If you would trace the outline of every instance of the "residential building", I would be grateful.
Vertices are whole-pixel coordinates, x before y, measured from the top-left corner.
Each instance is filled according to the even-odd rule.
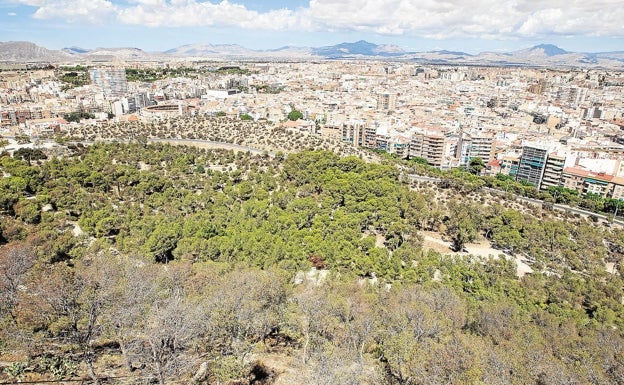
[[[573,189],[579,192],[579,195],[594,194],[604,197],[609,197],[613,196],[614,186],[612,182],[613,176],[604,172],[594,173],[583,168],[577,167],[568,167],[563,170],[562,177],[562,183],[564,188]],[[621,194],[620,189],[618,189],[618,194]]]
[[[101,88],[107,97],[123,97],[128,91],[128,86],[126,76],[125,68],[96,68],[89,71],[92,82]]]
[[[611,193],[611,198],[615,199],[620,200],[624,199],[624,177],[614,176],[611,181],[612,186]]]
[[[457,167],[456,155],[459,137],[456,135],[450,135],[443,129],[438,128],[420,131],[413,133],[411,138],[409,152],[409,157],[423,157],[431,166],[443,168]]]
[[[391,111],[395,110],[396,106],[396,94],[392,93],[379,93],[377,96],[377,110],[386,111]]]
[[[514,178],[517,174],[520,161],[520,157],[514,156],[504,156],[501,161],[501,173],[505,175],[513,176]]]
[[[476,135],[462,134],[459,138],[456,157],[459,159],[459,166],[464,166],[468,164],[471,159],[479,157],[486,163],[487,163],[492,159],[493,137],[485,135]]]
[[[561,183],[562,173],[565,165],[566,159],[565,155],[561,155],[554,153],[550,153],[547,158],[540,187],[541,190],[548,190],[549,187],[553,187],[560,186]]]
[[[541,184],[548,154],[548,149],[537,145],[524,145],[516,177],[516,181],[525,181],[533,185],[539,189]]]

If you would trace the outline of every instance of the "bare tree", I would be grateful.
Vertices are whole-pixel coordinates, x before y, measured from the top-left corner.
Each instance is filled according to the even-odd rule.
[[[27,290],[25,286],[26,276],[29,270],[33,265],[36,259],[34,252],[29,246],[21,244],[10,244],[0,248],[0,316],[9,315],[14,325],[17,325],[17,317],[15,313],[15,309],[18,303],[21,290]]]
[[[160,385],[166,385],[168,376],[179,376],[186,366],[181,359],[182,353],[186,350],[193,339],[200,336],[198,322],[199,318],[199,307],[188,299],[181,290],[162,292],[160,297],[154,302],[145,326],[143,337],[148,347],[147,353],[150,357],[150,363]]]
[[[109,258],[107,268],[102,274],[110,273],[113,278],[103,288],[106,298],[105,309],[101,319],[103,330],[106,336],[115,340],[119,345],[127,370],[133,372],[144,364],[135,362],[141,358],[139,353],[142,342],[142,331],[146,324],[150,311],[151,305],[155,299],[158,287],[157,276],[157,266],[144,264],[131,258]]]

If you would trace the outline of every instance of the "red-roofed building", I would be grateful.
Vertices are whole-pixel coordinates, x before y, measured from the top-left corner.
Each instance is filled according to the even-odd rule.
[[[612,182],[613,175],[602,173],[594,173],[583,168],[577,167],[566,167],[563,171],[562,177],[563,187],[576,190],[580,195],[584,195],[590,193],[599,195],[603,197],[608,197],[612,196],[614,185]]]
[[[501,173],[502,167],[502,162],[499,160],[495,159],[487,163],[486,167],[486,171],[487,175],[496,175],[500,173]]]

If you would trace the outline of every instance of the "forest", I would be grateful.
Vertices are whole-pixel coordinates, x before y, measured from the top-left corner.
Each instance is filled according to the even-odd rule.
[[[281,156],[146,143],[96,143],[92,146],[72,145],[65,156],[0,156],[0,359],[0,383],[76,380],[94,384],[486,384],[624,384],[624,295],[623,286],[624,231],[579,217],[521,205],[512,199],[491,195],[463,174],[446,174],[438,185],[407,181],[397,160],[367,162],[356,156],[340,156],[330,151],[308,150]],[[485,239],[502,252],[487,258],[461,253],[466,244]],[[434,232],[450,242],[456,253],[444,254],[424,247],[423,232]],[[515,260],[502,253],[529,260],[534,273],[518,277]]]

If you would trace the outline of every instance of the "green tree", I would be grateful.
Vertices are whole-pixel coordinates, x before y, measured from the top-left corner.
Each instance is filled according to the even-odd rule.
[[[468,166],[468,171],[473,174],[477,175],[481,173],[485,167],[485,164],[482,158],[478,157],[475,157],[470,159]]]
[[[303,113],[295,109],[292,109],[288,114],[288,116],[287,116],[290,121],[296,121],[302,119],[303,119]]]
[[[451,239],[453,251],[463,251],[465,244],[474,241],[478,234],[478,229],[477,224],[479,221],[477,217],[480,214],[473,209],[457,202],[452,202],[449,204],[451,212],[446,223],[447,227],[447,234]]]
[[[157,226],[146,241],[146,249],[154,258],[155,262],[166,263],[174,259],[173,252],[181,236],[181,229],[178,223],[169,223],[165,220]]]

